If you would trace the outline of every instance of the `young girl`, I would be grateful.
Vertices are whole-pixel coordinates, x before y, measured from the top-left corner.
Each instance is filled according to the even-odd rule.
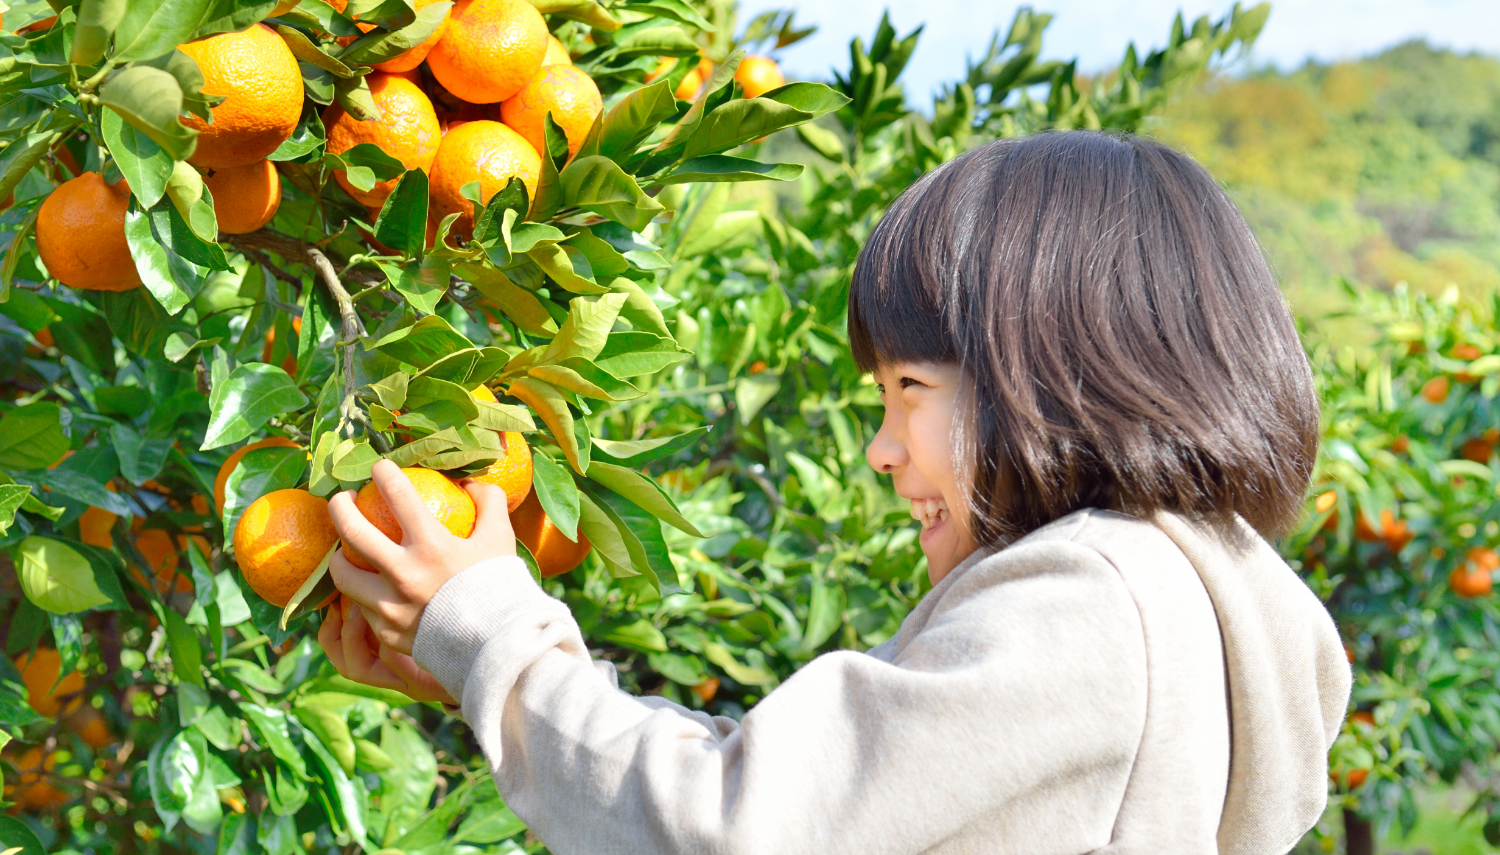
[[[382,461],[373,474],[406,533],[398,546],[365,521],[347,493],[329,505],[341,536],[380,567],[368,574],[336,555],[331,567],[339,588],[360,605],[345,623],[331,610],[320,639],[332,662],[349,678],[461,704],[508,804],[555,853],[1286,853],[1326,806],[1326,754],[1345,713],[1351,677],[1335,627],[1323,607],[1267,542],[1297,519],[1314,460],[1319,416],[1309,367],[1265,259],[1235,207],[1205,171],[1184,156],[1146,139],[1073,131],[997,142],[962,156],[917,182],[890,210],[859,258],[850,293],[849,332],[855,358],[879,382],[886,413],[867,458],[912,504],[933,586],[891,640],[868,652],[834,651],[811,662],[737,721],[618,691],[609,664],[592,662],[569,609],[536,586],[517,557],[499,489],[470,483],[480,517],[472,538],[456,539],[431,518],[395,465]],[[366,619],[386,649],[376,661],[365,648]]]

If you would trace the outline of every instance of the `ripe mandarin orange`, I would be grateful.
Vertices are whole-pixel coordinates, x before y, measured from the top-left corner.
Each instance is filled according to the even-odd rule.
[[[49,273],[64,284],[82,290],[125,291],[142,285],[125,237],[124,222],[130,192],[122,180],[113,186],[107,185],[98,173],[87,172],[58,186],[39,207],[35,229],[38,251]]]
[[[745,98],[754,98],[786,84],[785,78],[776,62],[768,57],[757,55],[749,55],[742,60],[735,73],[735,80],[740,84]]]
[[[530,197],[534,198],[542,162],[535,148],[514,130],[499,122],[482,120],[451,127],[443,137],[432,167],[430,188],[432,220],[438,222],[451,213],[463,214],[454,225],[455,234],[467,235],[473,228],[473,205],[460,193],[464,185],[478,180],[480,198],[486,200],[504,188],[510,178],[519,177],[525,185]]]
[[[284,607],[339,539],[328,514],[326,500],[301,489],[282,489],[264,495],[248,506],[236,526],[233,537],[236,561],[246,581],[255,592],[272,605]]]
[[[1447,400],[1450,387],[1450,382],[1448,378],[1440,375],[1430,379],[1421,387],[1420,395],[1431,404],[1440,404]]]
[[[446,33],[450,22],[452,9],[434,32],[424,41],[397,57],[374,65],[375,70],[389,73],[410,71],[417,68]],[[439,0],[416,0],[413,6],[418,11]]]
[[[36,21],[17,30],[17,34],[24,35],[49,30],[58,20],[58,15],[53,15]]]
[[[692,100],[713,72],[714,64],[705,58],[701,58],[698,65],[686,74],[674,91],[674,97],[679,100]],[[648,83],[653,82],[670,71],[677,61],[674,57],[662,57],[657,66],[644,80]]]
[[[547,41],[547,48],[541,65],[572,65],[572,60],[568,51],[556,37],[549,34]]]
[[[579,565],[591,550],[592,546],[586,535],[579,529],[577,542],[568,539],[549,519],[533,490],[511,515],[511,522],[517,539],[525,545],[535,558],[542,577],[549,577],[567,573]]]
[[[57,650],[50,648],[38,648],[31,652],[18,657],[13,661],[28,692],[27,702],[40,716],[53,717],[63,710],[63,698],[84,690],[85,682],[83,675],[74,670],[59,680],[61,657]],[[67,711],[71,712],[80,706],[82,699],[74,697],[67,700]]]
[[[438,81],[453,94],[470,103],[484,104],[504,101],[522,89],[540,68],[547,49],[547,26],[541,15],[528,0],[459,0],[452,9],[446,33],[427,55],[428,66]]]
[[[418,467],[402,468],[425,505],[441,524],[456,536],[466,538],[472,533],[476,518],[476,509],[472,499],[462,487],[440,472]],[[401,543],[403,532],[392,511],[375,483],[371,480],[358,491],[355,505],[371,523],[394,542]],[[346,543],[343,550],[351,563],[360,568],[373,571],[376,567]]]
[[[547,65],[518,93],[501,104],[500,113],[503,122],[527,139],[540,155],[545,149],[544,126],[545,117],[549,114],[565,133],[570,158],[578,151],[603,107],[602,97],[593,80],[583,71],[572,65]]]
[[[187,539],[179,537],[175,541],[167,531],[152,528],[138,530],[135,540],[136,548],[152,571],[156,581],[156,590],[164,595],[170,592],[186,593],[194,589],[189,575],[178,572],[180,558],[179,553],[186,548]],[[145,576],[140,568],[132,568],[132,576],[143,586],[147,584]]]
[[[302,111],[304,94],[302,76],[295,57],[280,36],[263,24],[255,24],[243,31],[221,34],[181,45],[179,49],[195,60],[204,77],[203,93],[225,96],[225,100],[212,109],[212,125],[190,114],[181,119],[185,126],[199,130],[196,150],[188,161],[203,168],[246,166],[266,158],[294,132]]]
[[[1458,596],[1465,598],[1475,598],[1487,595],[1491,592],[1493,585],[1491,571],[1477,567],[1471,562],[1465,562],[1451,569],[1448,580],[1450,587]]]
[[[500,433],[501,442],[506,451],[505,456],[498,459],[482,470],[470,476],[473,480],[496,485],[505,491],[507,498],[507,510],[514,513],[529,494],[532,488],[533,464],[531,451],[522,434],[508,431]]]
[[[351,116],[336,102],[324,111],[323,120],[327,133],[327,152],[340,154],[362,143],[373,143],[389,155],[401,161],[406,168],[430,171],[440,143],[441,131],[432,103],[419,87],[402,77],[377,73],[369,78],[372,98],[383,114],[379,119],[360,121]],[[395,188],[398,178],[379,182],[369,191],[360,190],[348,181],[344,170],[335,170],[336,181],[354,198],[366,206],[381,206]]]
[[[210,170],[204,177],[205,183],[213,197],[219,230],[227,234],[246,234],[260,229],[274,217],[281,201],[282,191],[280,177],[271,161],[264,160],[247,165]]]
[[[55,754],[43,755],[42,747],[30,747],[14,761],[19,774],[14,784],[7,782],[5,789],[7,798],[23,809],[42,810],[54,809],[67,801],[68,796],[44,780],[44,776],[53,772],[56,762]]]
[[[225,499],[225,490],[229,477],[246,454],[259,448],[274,447],[298,447],[297,443],[285,437],[277,435],[244,446],[232,452],[221,466],[216,476],[214,487],[214,500],[217,511],[222,515]]]

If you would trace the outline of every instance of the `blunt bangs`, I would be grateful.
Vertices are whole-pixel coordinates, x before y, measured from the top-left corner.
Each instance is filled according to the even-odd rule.
[[[1107,508],[1144,517],[1161,510],[1225,522],[1239,515],[1267,537],[1279,534],[1298,520],[1316,454],[1319,415],[1310,366],[1265,255],[1233,203],[1203,168],[1181,153],[1148,139],[1089,131],[1070,131],[997,141],[964,154],[917,182],[893,204],[859,255],[849,293],[849,339],[855,360],[864,371],[895,360],[956,363],[965,378],[955,419],[956,469],[970,499],[974,533],[981,543],[1000,543],[1085,507]]]

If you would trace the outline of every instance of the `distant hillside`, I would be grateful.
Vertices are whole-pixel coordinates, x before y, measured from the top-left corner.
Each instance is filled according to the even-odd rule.
[[[1469,293],[1500,289],[1500,59],[1477,55],[1459,55],[1412,41],[1360,61],[1327,65],[1310,64],[1288,75],[1272,72],[1214,80],[1169,109],[1153,132],[1198,157],[1233,193],[1273,258],[1290,298],[1302,312],[1317,314],[1339,306],[1341,299],[1335,286],[1340,276],[1386,287],[1403,280],[1424,291],[1438,291],[1453,282]]]

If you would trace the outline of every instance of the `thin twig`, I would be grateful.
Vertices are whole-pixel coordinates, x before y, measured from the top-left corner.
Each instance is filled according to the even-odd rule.
[[[304,252],[321,275],[323,282],[339,309],[342,329],[338,346],[343,350],[344,381],[343,398],[340,408],[340,423],[341,433],[352,438],[354,424],[358,418],[356,395],[358,385],[354,361],[354,348],[363,337],[363,328],[349,293],[343,286],[333,265],[321,250],[308,246]]]

